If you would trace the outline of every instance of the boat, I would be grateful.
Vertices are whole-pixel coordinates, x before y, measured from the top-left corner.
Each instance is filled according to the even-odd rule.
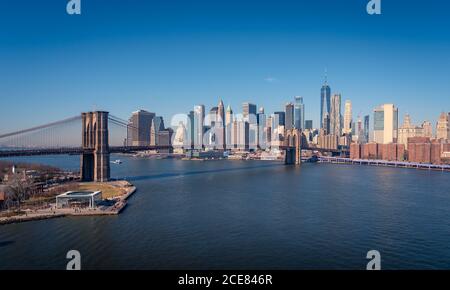
[[[122,161],[120,159],[116,159],[118,160],[111,161],[111,163],[116,164],[122,164]]]

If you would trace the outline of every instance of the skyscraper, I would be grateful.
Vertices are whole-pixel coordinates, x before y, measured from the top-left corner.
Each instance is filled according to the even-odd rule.
[[[350,134],[352,130],[351,126],[352,122],[352,104],[350,100],[346,100],[345,104],[344,119],[344,124],[343,133],[346,134]]]
[[[274,116],[273,120],[274,124],[273,129],[275,129],[280,126],[285,126],[285,112],[280,112],[279,110],[278,112],[274,112]]]
[[[295,128],[302,130],[306,129],[305,128],[305,106],[303,102],[303,97],[299,96],[296,96],[295,98],[294,117],[294,122]]]
[[[266,118],[263,107],[261,107],[257,115],[258,137],[257,135],[258,145],[257,143],[258,148],[262,149],[266,149],[267,145],[266,128]]]
[[[382,144],[386,144],[393,143],[397,142],[398,136],[398,109],[392,104],[384,104],[379,107],[374,109],[374,142]]]
[[[364,141],[365,143],[370,142],[369,134],[370,130],[370,116],[368,115],[367,114],[364,118]]]
[[[424,137],[424,131],[423,127],[413,125],[409,114],[406,114],[404,117],[403,123],[398,130],[398,139],[397,143],[405,145],[405,148],[408,149],[408,138],[415,137]]]
[[[439,139],[446,139],[444,140],[450,139],[450,133],[449,114],[443,112],[441,113],[436,126],[436,138]]]
[[[226,148],[229,149],[233,148],[232,145],[232,131],[233,125],[232,127],[233,121],[233,112],[229,104],[226,111],[225,119],[226,135]]]
[[[243,103],[243,117],[245,120],[249,120],[250,116],[256,116],[257,108],[255,104],[250,103],[246,102],[248,103]]]
[[[194,145],[196,149],[202,149],[204,144],[203,143],[203,132],[204,128],[205,110],[205,106],[203,105],[198,105],[194,107],[194,134],[195,136]]]
[[[188,128],[189,132],[187,135],[188,135],[188,139],[186,143],[185,144],[191,149],[193,149],[195,144],[196,135],[195,134],[195,116],[194,111],[190,111],[188,115],[188,120],[189,124]]]
[[[320,120],[320,129],[325,129],[328,133],[329,129],[329,124],[327,123],[329,120],[330,114],[331,90],[327,82],[327,76],[325,76],[325,80],[324,84],[321,89]]]
[[[159,133],[164,130],[165,130],[163,118],[161,116],[157,116],[153,118],[151,127],[150,132],[150,145],[156,146],[154,145],[159,145]]]
[[[312,130],[313,128],[313,121],[311,120],[306,120],[305,123],[305,129],[307,129]]]
[[[294,126],[294,105],[291,103],[287,103],[285,106],[285,129],[288,130],[292,129]]]
[[[134,146],[146,146],[150,145],[150,132],[152,121],[156,114],[143,110],[139,110],[132,113],[132,115],[129,120],[129,123],[131,130],[128,130],[129,134],[128,138],[131,138],[131,142],[127,142]]]
[[[433,136],[433,132],[432,125],[430,121],[425,121],[422,123],[422,127],[424,132],[424,137],[432,138]]]
[[[357,123],[356,127],[357,125],[357,131],[358,139],[361,140],[364,138],[364,135],[363,122],[360,115],[359,114],[357,119],[358,119]]]
[[[225,112],[224,105],[222,100],[220,100],[218,106],[218,108],[216,120],[216,134],[217,140],[216,140],[219,147],[219,149],[226,149],[226,140],[225,119]]]
[[[341,136],[341,95],[339,94],[334,94],[331,100],[330,122],[330,130],[329,134],[337,136]]]

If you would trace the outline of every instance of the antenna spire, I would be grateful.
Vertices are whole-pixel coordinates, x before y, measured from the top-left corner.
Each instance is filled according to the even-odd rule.
[[[324,75],[325,79],[325,85],[329,84],[328,83],[328,72],[326,66],[325,69],[325,77]]]

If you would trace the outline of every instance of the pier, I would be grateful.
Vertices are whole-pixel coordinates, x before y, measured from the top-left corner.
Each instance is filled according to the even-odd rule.
[[[394,161],[380,160],[358,159],[354,159],[338,157],[330,157],[320,156],[318,158],[318,162],[323,163],[346,164],[360,165],[377,166],[391,167],[408,168],[421,169],[425,170],[444,171],[450,172],[450,165],[443,165],[423,163],[408,162]]]

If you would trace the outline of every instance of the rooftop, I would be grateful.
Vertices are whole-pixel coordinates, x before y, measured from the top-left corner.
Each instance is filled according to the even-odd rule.
[[[70,191],[59,195],[56,197],[87,197],[94,196],[102,192],[98,191]]]

